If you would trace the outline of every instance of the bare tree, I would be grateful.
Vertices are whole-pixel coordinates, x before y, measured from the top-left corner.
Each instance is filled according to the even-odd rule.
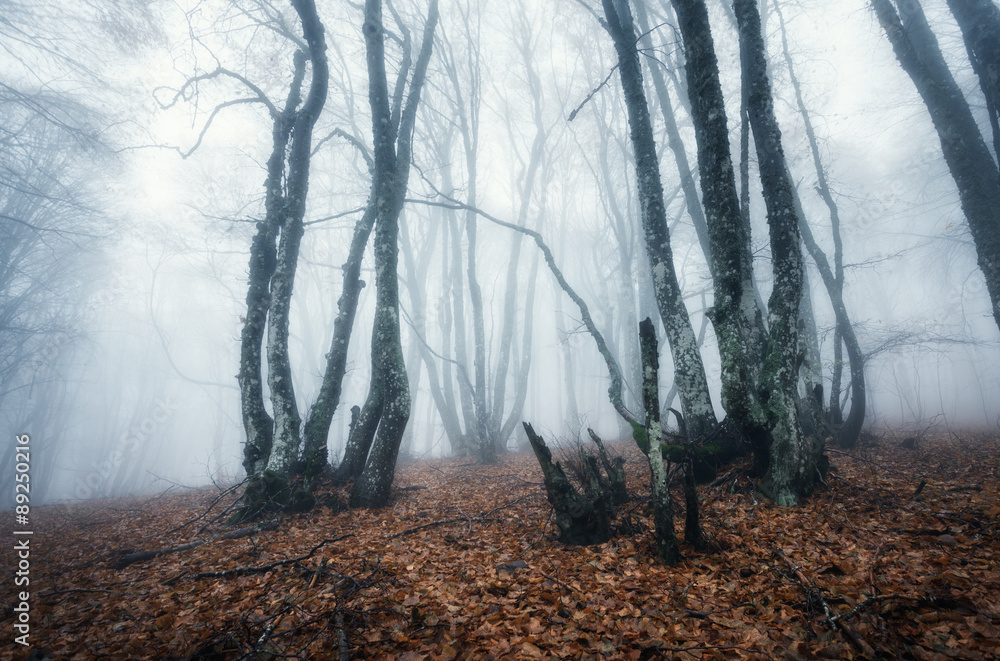
[[[768,452],[768,467],[761,484],[779,505],[794,505],[822,479],[822,436],[805,439],[798,419],[797,394],[799,358],[798,324],[803,282],[799,227],[801,221],[775,115],[760,19],[755,0],[734,0],[734,9],[739,24],[741,61],[747,92],[747,110],[754,139],[767,211],[774,278],[774,285],[768,304],[769,339],[767,354],[757,387],[766,413],[770,431],[767,448],[755,447],[755,452]]]
[[[256,93],[253,101],[264,103],[272,118],[272,151],[267,163],[267,178],[265,182],[265,216],[258,224],[251,248],[247,309],[241,340],[241,357],[239,377],[244,425],[247,435],[244,453],[244,466],[250,476],[268,470],[280,479],[287,479],[297,464],[301,441],[301,420],[292,384],[292,371],[288,355],[288,335],[289,313],[302,236],[313,144],[312,133],[326,100],[328,81],[324,29],[312,0],[292,0],[301,25],[302,40],[289,33],[288,37],[299,45],[293,57],[294,74],[282,109],[269,101],[262,91],[242,76],[221,68],[189,81],[178,93],[202,79],[226,76],[238,79]],[[274,414],[273,420],[265,408],[263,398],[262,347],[266,331],[268,381]],[[301,93],[308,61],[311,71],[309,87],[304,100]]]
[[[410,411],[410,399],[400,335],[398,281],[397,277],[399,217],[405,200],[412,147],[413,126],[424,78],[431,55],[438,14],[437,0],[431,0],[421,45],[405,109],[396,122],[390,107],[386,74],[381,0],[366,0],[364,31],[366,42],[374,142],[373,201],[377,208],[375,248],[377,300],[372,341],[372,384],[361,415],[364,422],[363,433],[375,436],[360,439],[359,446],[372,445],[363,471],[355,482],[351,497],[351,506],[380,507],[388,502],[399,448]],[[360,420],[352,437],[363,427]]]
[[[994,319],[1000,329],[1000,231],[1000,207],[995,203],[1000,197],[1000,172],[988,149],[967,102],[947,67],[935,37],[928,24],[918,0],[907,0],[893,4],[892,0],[871,0],[872,5],[902,67],[910,77],[927,108],[939,137],[946,162],[956,183],[963,211],[967,219],[976,248],[979,266],[984,275],[992,304]]]
[[[815,262],[834,309],[836,324],[833,340],[834,346],[834,359],[829,408],[830,421],[837,429],[836,436],[838,445],[852,448],[859,437],[864,423],[867,397],[864,357],[844,301],[844,287],[843,246],[839,208],[830,187],[820,155],[819,144],[810,114],[805,104],[801,87],[789,49],[783,14],[779,7],[775,7],[780,23],[784,58],[799,112],[803,120],[817,178],[816,190],[829,209],[834,250],[832,264],[820,247],[805,216],[800,212],[801,233],[805,246]],[[842,364],[842,346],[846,348],[850,365],[851,387],[851,409],[847,421],[843,421],[840,402]],[[815,399],[815,393],[807,393],[807,397]],[[814,362],[819,359],[812,350]]]
[[[978,77],[986,102],[986,106],[993,137],[994,156],[1000,161],[1000,7],[990,0],[948,0],[948,5],[958,23],[963,35],[970,61]]]
[[[637,181],[647,254],[653,274],[654,289],[662,321],[667,333],[674,362],[675,379],[681,399],[687,431],[691,439],[706,435],[717,425],[700,353],[674,267],[659,167],[659,162],[643,85],[636,36],[630,9],[626,0],[604,0],[606,27],[615,44],[624,94],[629,115],[630,133],[636,161]]]

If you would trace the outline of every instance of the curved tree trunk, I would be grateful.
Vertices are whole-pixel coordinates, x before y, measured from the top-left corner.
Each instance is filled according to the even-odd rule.
[[[779,505],[796,505],[801,497],[808,495],[821,478],[822,436],[807,440],[802,433],[797,412],[798,355],[798,314],[802,296],[803,264],[800,249],[799,220],[792,183],[784,156],[780,130],[774,112],[770,83],[767,75],[765,50],[756,0],[734,0],[734,7],[740,30],[740,45],[743,74],[747,79],[747,109],[754,138],[767,212],[774,273],[774,285],[768,304],[768,325],[770,336],[767,355],[758,388],[771,431],[769,464],[761,485]]]
[[[326,102],[329,77],[324,29],[318,17],[314,0],[293,0],[292,4],[299,15],[311,65],[311,79],[308,96],[295,117],[288,154],[288,173],[284,183],[286,194],[279,224],[280,234],[276,268],[271,280],[271,310],[268,329],[268,382],[270,387],[275,425],[274,443],[267,467],[280,476],[287,476],[296,465],[301,441],[301,419],[294,393],[288,351],[289,312],[301,240],[304,232],[303,219],[305,212],[312,152],[312,132]]]
[[[382,21],[381,0],[366,0],[364,29],[368,56],[369,96],[372,112],[374,147],[373,197],[377,206],[375,250],[377,299],[372,342],[372,390],[381,400],[377,430],[363,470],[355,481],[351,496],[351,505],[357,507],[381,507],[388,503],[399,448],[410,413],[410,399],[400,334],[397,264],[399,221],[407,187],[412,146],[411,142],[419,98],[433,46],[433,37],[438,17],[437,0],[431,0],[420,52],[415,67],[406,106],[401,112],[397,135],[389,106],[385,69],[384,32]]]
[[[636,160],[636,175],[647,254],[653,274],[653,283],[660,314],[667,334],[674,363],[675,377],[689,434],[694,438],[707,434],[717,425],[699,349],[675,272],[659,170],[659,162],[643,85],[641,68],[631,14],[626,0],[603,0],[608,30],[615,44],[629,119],[631,140]]]
[[[1000,204],[1000,174],[975,121],[968,104],[947,68],[936,40],[927,23],[918,0],[909,0],[899,4],[900,14],[894,9],[890,0],[871,0],[872,5],[902,67],[910,77],[927,108],[939,137],[945,159],[957,186],[963,211],[967,219],[976,248],[979,266],[985,277],[995,321],[1000,329]]]
[[[241,367],[239,377],[242,409],[247,438],[244,453],[244,465],[249,475],[255,475],[266,467],[286,477],[298,458],[300,421],[292,387],[287,342],[288,314],[303,227],[312,145],[312,130],[326,101],[328,78],[324,29],[312,0],[293,0],[292,4],[299,17],[308,52],[298,51],[294,57],[294,75],[283,111],[273,110],[272,152],[268,162],[265,199],[265,219],[260,223],[251,248],[250,279],[247,298],[248,312],[241,339]],[[273,421],[263,406],[261,348],[266,324],[267,332],[268,379],[274,412]],[[312,66],[308,96],[303,103],[300,95],[307,57]]]
[[[265,219],[257,224],[257,232],[251,244],[248,293],[246,298],[247,310],[241,335],[241,357],[238,377],[241,399],[241,410],[246,437],[243,452],[243,465],[247,475],[252,476],[263,470],[270,455],[273,439],[273,420],[265,407],[263,394],[262,347],[270,301],[269,284],[276,262],[276,233],[273,225]]]
[[[821,159],[819,145],[811,119],[803,98],[788,46],[784,21],[780,8],[776,7],[782,33],[783,53],[800,114],[803,120],[817,175],[817,190],[829,209],[834,247],[834,263],[831,267],[825,255],[814,238],[804,214],[800,214],[800,227],[804,244],[816,263],[833,306],[837,325],[834,334],[834,361],[829,413],[831,423],[837,428],[837,444],[843,447],[853,447],[856,443],[863,425],[866,411],[866,388],[863,357],[843,300],[844,279],[843,258],[843,248],[840,227],[839,209],[831,191]],[[851,411],[845,424],[842,415],[840,400],[844,345],[846,346],[851,367]]]
[[[363,216],[356,224],[347,260],[342,268],[344,277],[341,296],[338,301],[338,313],[334,323],[333,336],[319,393],[308,414],[304,429],[304,458],[307,475],[315,474],[326,467],[328,459],[327,441],[332,420],[340,401],[343,381],[346,371],[349,346],[361,291],[365,284],[360,278],[362,260],[375,221],[375,206],[369,201]]]

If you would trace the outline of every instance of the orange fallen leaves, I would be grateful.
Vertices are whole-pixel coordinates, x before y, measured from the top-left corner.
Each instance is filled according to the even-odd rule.
[[[682,658],[687,659],[858,658],[858,649],[831,627],[822,610],[772,555],[780,547],[837,615],[858,609],[840,621],[886,658],[951,659],[1000,659],[1000,440],[928,439],[911,451],[887,442],[875,450],[833,455],[828,485],[799,509],[780,509],[767,504],[741,473],[718,487],[701,487],[702,519],[715,544],[704,554],[682,547],[687,559],[673,570],[655,564],[648,500],[626,505],[647,531],[590,548],[567,548],[556,542],[537,467],[531,454],[507,456],[498,466],[480,467],[455,458],[400,465],[397,483],[428,488],[400,492],[391,507],[379,511],[314,512],[286,517],[277,529],[242,539],[219,541],[115,571],[107,567],[115,549],[152,549],[198,539],[192,525],[164,538],[160,534],[197,515],[216,494],[200,492],[149,500],[115,500],[37,509],[33,572],[32,641],[37,650],[61,659],[238,658],[250,651],[304,659],[337,658],[341,631],[354,658],[387,659]],[[328,545],[311,558],[261,574],[195,580],[197,572],[262,565],[304,555],[320,541],[351,532],[356,536]],[[626,455],[631,492],[641,498],[649,489],[643,458],[626,443],[615,448]],[[3,658],[25,658],[25,651],[1,650]],[[921,478],[927,483],[918,496],[912,494]]]

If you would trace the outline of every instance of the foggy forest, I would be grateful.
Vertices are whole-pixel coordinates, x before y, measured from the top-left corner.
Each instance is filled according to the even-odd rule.
[[[0,413],[5,421],[0,494],[13,529],[4,558],[2,658],[313,659],[687,658],[987,659],[1000,657],[1000,7],[994,0],[156,0],[0,0]]]

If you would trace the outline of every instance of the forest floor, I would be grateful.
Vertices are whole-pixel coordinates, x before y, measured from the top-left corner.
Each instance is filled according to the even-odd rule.
[[[476,466],[470,459],[441,459],[400,465],[394,504],[381,510],[335,512],[326,508],[282,517],[274,528],[236,539],[215,539],[196,547],[113,569],[126,552],[153,550],[211,537],[232,529],[210,520],[234,497],[227,496],[206,513],[219,491],[194,491],[145,499],[118,499],[32,509],[30,649],[13,644],[9,623],[0,647],[1,658],[106,659],[473,659],[556,658],[583,659],[809,659],[813,658],[1000,659],[1000,437],[960,434],[922,440],[910,450],[891,437],[848,453],[833,451],[827,485],[798,509],[779,509],[755,492],[743,465],[699,489],[704,527],[714,542],[705,553],[681,546],[686,558],[674,569],[656,564],[646,466],[631,442],[609,445],[624,456],[633,500],[619,512],[619,536],[598,547],[567,547],[557,542],[537,463],[530,453],[511,454],[493,467]],[[4,579],[4,621],[14,622],[14,587]],[[4,576],[13,576],[13,552],[3,553]],[[675,487],[679,530],[683,525],[681,489]]]

